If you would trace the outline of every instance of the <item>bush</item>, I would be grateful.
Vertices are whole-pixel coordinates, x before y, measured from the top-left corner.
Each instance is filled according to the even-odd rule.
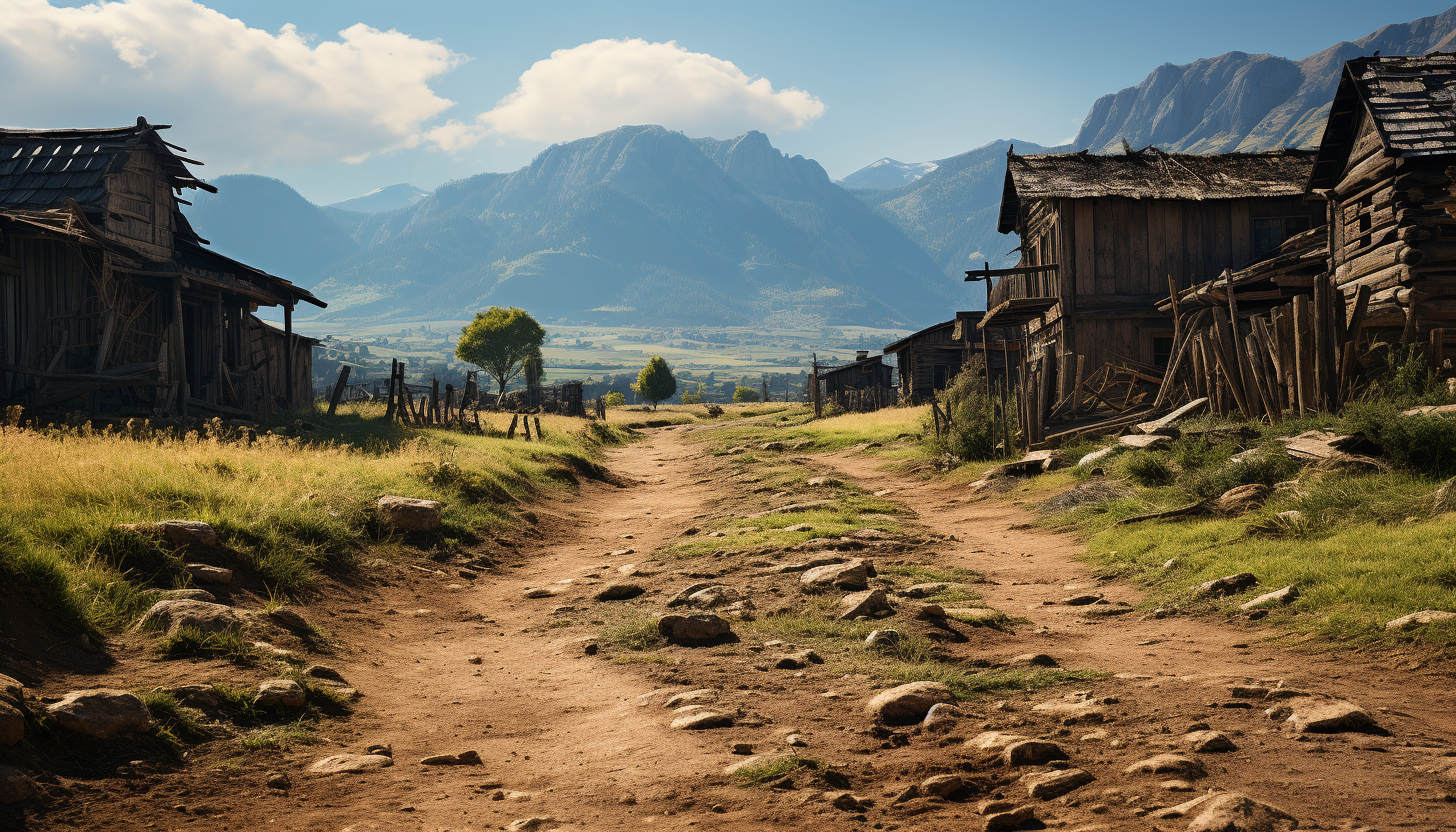
[[[994,423],[994,400],[986,393],[984,376],[984,358],[975,355],[945,389],[936,396],[950,423],[948,430],[931,440],[937,453],[947,453],[965,460],[983,460],[995,458],[998,454],[998,447],[1003,441]]]
[[[699,382],[695,392],[685,392],[682,397],[682,403],[686,405],[699,404],[703,403],[703,398],[705,391],[705,385]]]
[[[1363,434],[1381,447],[1393,463],[1408,470],[1440,477],[1456,475],[1456,419],[1438,416],[1401,416],[1399,406],[1390,402],[1361,402],[1348,405],[1344,414],[1347,429]]]
[[[732,397],[733,402],[738,403],[748,403],[759,402],[761,398],[759,391],[753,388],[740,385],[736,387]]]
[[[605,398],[605,404],[609,407],[620,407],[625,405],[626,399],[623,393],[616,391],[612,391],[607,394]]]

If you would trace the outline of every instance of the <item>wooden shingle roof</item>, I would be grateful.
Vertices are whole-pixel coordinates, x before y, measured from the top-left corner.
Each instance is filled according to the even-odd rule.
[[[24,130],[0,129],[0,208],[39,210],[58,208],[71,198],[89,211],[100,207],[105,195],[105,176],[123,167],[132,151],[144,148],[154,152],[169,183],[174,189],[197,188],[213,192],[217,189],[193,177],[186,164],[202,164],[172,153],[174,147],[161,139],[155,132],[168,126],[149,124],[140,117],[136,126],[100,129]]]
[[[1369,113],[1388,157],[1434,156],[1456,154],[1456,53],[1435,53],[1419,57],[1361,57],[1346,62],[1318,153],[1310,188],[1323,189],[1337,185],[1362,115]]]
[[[1021,199],[1120,197],[1141,199],[1209,200],[1302,195],[1313,164],[1313,152],[1288,149],[1279,151],[1209,155],[1167,153],[1152,146],[1129,154],[1098,155],[1087,152],[1023,156],[1009,152],[998,231],[1005,234],[1015,230]]]

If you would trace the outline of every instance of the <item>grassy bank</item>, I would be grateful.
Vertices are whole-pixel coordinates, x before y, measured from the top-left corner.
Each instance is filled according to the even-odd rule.
[[[241,437],[216,425],[181,437],[145,428],[94,430],[88,427],[27,430],[7,427],[0,445],[0,578],[28,594],[71,630],[115,631],[129,625],[150,603],[143,589],[182,587],[189,581],[180,554],[142,535],[116,528],[117,524],[168,519],[201,520],[216,528],[220,546],[203,557],[258,581],[264,594],[285,597],[303,592],[324,573],[347,573],[368,546],[371,557],[386,556],[401,539],[379,525],[372,505],[381,494],[397,494],[445,501],[442,530],[409,543],[442,550],[514,521],[519,502],[600,472],[595,461],[602,445],[625,435],[619,427],[586,428],[581,420],[543,416],[544,442],[413,429],[384,422],[381,406],[344,407],[334,418],[315,412],[292,413],[255,437]]]

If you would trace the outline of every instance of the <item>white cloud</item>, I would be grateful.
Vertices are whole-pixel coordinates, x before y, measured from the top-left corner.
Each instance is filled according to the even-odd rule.
[[[792,87],[776,91],[767,78],[751,78],[732,63],[707,54],[690,52],[675,43],[650,43],[641,39],[614,40],[604,39],[553,52],[549,58],[536,63],[520,77],[517,89],[477,120],[486,130],[535,141],[559,142],[593,135],[628,124],[656,124],[700,135],[730,137],[752,129],[776,132],[803,128],[823,114],[826,106],[810,93]]]
[[[151,122],[177,125],[167,136],[218,169],[241,170],[277,162],[358,161],[389,150],[433,144],[452,150],[468,145],[455,125],[431,126],[430,122],[453,103],[434,94],[429,83],[464,60],[440,43],[356,24],[339,33],[339,39],[313,42],[289,25],[273,35],[189,0],[132,0],[66,8],[51,7],[45,0],[0,0],[0,119],[13,127],[115,126],[145,115]]]

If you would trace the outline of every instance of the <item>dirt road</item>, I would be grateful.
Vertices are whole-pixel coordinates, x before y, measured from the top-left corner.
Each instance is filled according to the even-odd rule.
[[[1087,615],[1090,608],[1051,602],[1086,592],[1136,604],[1137,589],[1091,578],[1073,539],[1019,527],[1028,519],[1002,504],[964,501],[952,488],[886,472],[879,458],[855,453],[801,457],[800,464],[851,480],[906,507],[910,526],[954,536],[933,543],[936,561],[985,574],[984,602],[1019,620],[1007,629],[953,627],[945,651],[972,666],[1033,652],[1102,676],[1076,685],[1089,693],[1096,719],[1032,710],[1035,704],[1061,698],[1071,687],[991,696],[962,704],[966,717],[949,732],[877,729],[861,707],[886,682],[816,664],[784,672],[763,663],[759,644],[659,651],[660,661],[586,649],[607,618],[594,594],[626,577],[618,568],[636,563],[641,608],[662,613],[667,597],[704,575],[778,602],[787,597],[744,566],[712,568],[654,561],[649,554],[695,526],[706,530],[757,505],[728,480],[728,467],[680,429],[664,429],[612,454],[607,466],[628,484],[585,483],[577,496],[537,508],[534,531],[489,547],[500,566],[470,581],[448,565],[435,574],[407,568],[375,594],[325,598],[314,607],[341,650],[327,661],[364,694],[350,719],[325,723],[325,742],[239,760],[204,751],[181,770],[136,778],[126,789],[94,783],[68,783],[73,801],[36,817],[35,828],[132,829],[486,830],[491,829],[981,829],[983,799],[1033,806],[1035,817],[1025,828],[1184,829],[1190,820],[1159,814],[1210,789],[1243,793],[1286,811],[1309,829],[1456,829],[1456,715],[1447,674],[1390,667],[1385,659],[1294,652],[1260,644],[1272,633],[1252,625],[1140,614]],[[1375,718],[1377,733],[1290,734],[1264,716],[1270,702],[1236,696],[1230,685],[1277,686],[1352,700]],[[762,754],[786,751],[791,734],[803,739],[799,753],[833,767],[835,777],[800,775],[776,788],[740,786],[724,773],[739,742]],[[1059,743],[1070,760],[1014,771],[965,744],[984,731],[1006,731]],[[737,716],[733,728],[673,730],[669,694],[710,687],[718,707]],[[360,775],[310,775],[306,766],[332,753],[360,753],[373,744],[392,746],[394,766]],[[1093,781],[1054,800],[1029,800],[1022,776],[1070,768],[1086,771]],[[1206,773],[1125,774],[1139,760],[1174,751],[1191,755]],[[959,773],[967,787],[954,799],[904,797],[908,786],[943,773]],[[1194,754],[1183,736],[1200,723],[1226,734],[1238,750]],[[424,756],[477,750],[479,766],[423,766]],[[273,772],[287,774],[290,788],[265,785]],[[834,805],[839,786],[859,802]]]

